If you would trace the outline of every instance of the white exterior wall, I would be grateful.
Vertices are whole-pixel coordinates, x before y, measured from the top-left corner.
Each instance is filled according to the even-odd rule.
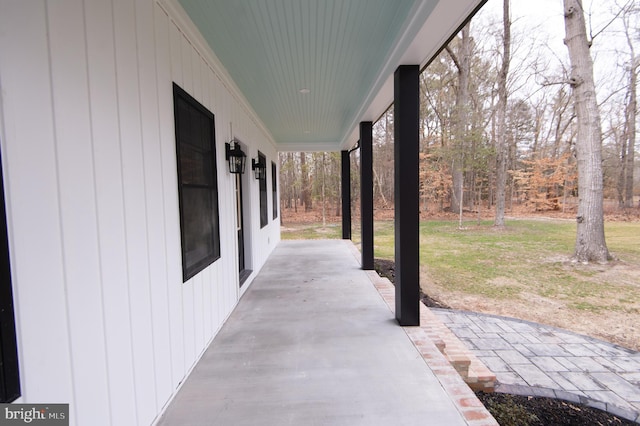
[[[259,181],[245,175],[245,190],[252,212],[244,221],[250,239],[248,268],[258,271],[279,239],[279,219],[272,221],[271,161],[277,162],[277,153],[269,136],[179,6],[171,0],[63,0],[0,0],[0,140],[2,149],[19,352],[22,397],[16,402],[70,403],[71,425],[147,425],[154,421],[235,306],[240,296],[238,286],[234,181],[226,168],[224,143],[234,135],[247,145],[248,164],[259,150],[267,156],[269,226],[259,229]],[[174,81],[215,114],[221,245],[221,258],[183,285],[182,276],[172,85]]]

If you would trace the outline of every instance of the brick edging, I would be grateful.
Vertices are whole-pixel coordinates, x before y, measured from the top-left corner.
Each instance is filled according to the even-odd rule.
[[[469,426],[499,426],[497,422],[456,370],[440,351],[436,344],[442,344],[442,340],[431,338],[422,327],[402,327],[428,366],[437,378],[441,385]],[[368,277],[390,310],[394,312],[395,300],[395,290],[392,283],[388,279],[381,277],[374,271],[365,271]],[[467,357],[465,363],[469,364]]]

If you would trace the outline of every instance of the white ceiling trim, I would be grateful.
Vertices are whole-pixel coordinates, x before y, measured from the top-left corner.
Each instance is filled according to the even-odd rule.
[[[278,152],[334,152],[339,150],[339,143],[334,141],[332,142],[281,142],[277,144],[277,148]]]

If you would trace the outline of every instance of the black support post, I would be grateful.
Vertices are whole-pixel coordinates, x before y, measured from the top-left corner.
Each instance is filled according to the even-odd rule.
[[[402,65],[397,68],[394,75],[394,113],[395,127],[394,131],[395,191],[395,305],[396,318],[401,326],[420,326],[420,315],[419,244],[419,76],[419,65]]]
[[[374,241],[373,234],[374,217],[373,210],[373,165],[372,142],[372,122],[360,122],[360,129],[361,181],[361,239],[362,269],[367,270],[374,270],[374,249],[373,245]]]
[[[342,239],[351,239],[351,206],[350,179],[351,181],[350,172],[350,154],[348,150],[343,150],[341,153],[341,174],[342,200]]]
[[[0,157],[0,403],[8,403],[12,402],[21,396],[21,389],[19,373],[19,361],[15,319],[9,247],[2,168],[2,162]]]

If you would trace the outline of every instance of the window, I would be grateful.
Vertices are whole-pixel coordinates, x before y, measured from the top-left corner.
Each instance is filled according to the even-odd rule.
[[[260,180],[259,178],[260,202],[260,224],[261,228],[268,224],[267,196],[266,162],[266,157],[262,153],[258,152],[258,160],[260,164],[264,165],[265,172]]]
[[[11,277],[7,228],[1,164],[0,159],[0,275],[0,390],[0,403],[9,403],[21,396],[19,374],[18,355],[17,348]]]
[[[272,183],[272,212],[274,221],[278,216],[278,208],[277,185],[277,170],[276,165],[273,161],[271,165]]]
[[[187,93],[174,83],[174,104],[177,162],[183,271],[183,281],[186,281],[201,271],[220,257],[220,240],[216,160],[214,115]]]

